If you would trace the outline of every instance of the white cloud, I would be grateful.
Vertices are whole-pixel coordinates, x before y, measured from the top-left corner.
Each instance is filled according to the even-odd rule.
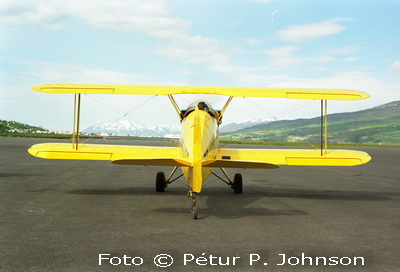
[[[199,36],[188,35],[188,32],[191,22],[181,18],[176,18],[170,15],[170,11],[166,6],[166,1],[160,0],[132,0],[128,1],[122,0],[107,0],[85,1],[77,0],[61,1],[43,0],[39,1],[29,0],[13,1],[15,0],[4,0],[4,4],[0,11],[0,22],[7,24],[39,24],[52,25],[51,29],[61,29],[63,25],[58,21],[66,16],[83,19],[88,23],[95,26],[119,31],[130,32],[155,38],[157,38],[163,46],[154,51],[155,53],[179,60],[196,63],[203,62],[223,62],[229,60],[229,55],[221,47],[221,43],[218,39]]]
[[[189,76],[197,74],[196,73],[195,71],[189,68],[184,68],[181,70],[181,74],[185,76]]]
[[[391,69],[395,71],[399,71],[400,69],[400,61],[395,61],[393,64],[392,62]]]
[[[189,21],[179,18],[173,18],[169,16],[169,11],[165,6],[164,1],[156,0],[129,0],[131,1],[117,0],[110,1],[106,0],[90,1],[71,0],[66,2],[65,7],[68,14],[85,20],[90,24],[100,27],[121,31],[134,32],[160,38],[170,38],[185,32],[190,25]]]
[[[288,45],[266,51],[266,54],[272,58],[270,65],[278,67],[285,67],[292,66],[299,63],[306,61],[314,61],[326,63],[333,62],[339,60],[347,62],[352,62],[357,60],[360,58],[351,56],[344,58],[338,58],[337,56],[350,54],[358,51],[360,47],[356,45],[351,45],[342,47],[334,48],[325,52],[318,56],[313,55],[313,56],[300,57],[296,57],[294,54],[302,49],[298,46],[292,45]]]
[[[265,4],[266,3],[270,3],[276,0],[249,0],[252,2],[260,3]]]
[[[337,60],[333,57],[328,55],[322,55],[316,58],[315,59],[320,62],[332,62]]]
[[[280,47],[266,51],[266,54],[271,57],[272,57],[271,65],[280,67],[287,66],[295,65],[296,64],[304,61],[308,59],[309,58],[301,58],[293,56],[293,53],[300,50],[300,47],[290,45],[286,46]]]
[[[224,74],[233,75],[237,76],[240,75],[246,74],[248,73],[259,72],[266,69],[266,67],[259,66],[255,67],[245,67],[233,65],[226,63],[216,63],[218,64],[211,65],[209,68],[210,70]]]
[[[229,59],[229,55],[221,48],[220,41],[216,39],[199,36],[179,35],[174,39],[170,41],[166,46],[160,47],[154,51],[155,53],[169,57],[173,59],[194,63],[211,62],[216,63],[227,62]]]
[[[117,84],[132,84],[133,82],[136,84],[141,84],[150,83],[151,79],[146,76],[138,74],[118,72],[114,71],[80,66],[75,64],[63,63],[39,62],[21,62],[18,64],[28,67],[29,72],[24,72],[23,74],[37,77],[39,82],[48,82],[69,83],[73,82],[80,83]]]
[[[41,24],[47,27],[54,24],[58,28],[60,28],[60,23],[56,21],[61,19],[64,13],[63,11],[56,7],[52,7],[47,1],[24,0],[18,1],[6,0],[1,3],[0,9],[0,23],[6,25],[10,25],[15,26],[27,24]]]
[[[321,22],[312,24],[296,25],[290,26],[277,32],[278,37],[286,41],[296,42],[300,42],[312,39],[317,38],[333,35],[343,31],[345,27],[337,23],[339,21],[350,20],[345,18],[334,18]]]
[[[339,47],[328,50],[328,54],[337,55],[342,55],[354,53],[360,50],[361,47],[357,45],[349,45],[347,46]]]
[[[297,46],[290,45],[286,46],[280,47],[266,51],[267,54],[272,57],[285,57],[289,56],[294,52],[299,50],[300,48]]]
[[[360,58],[358,57],[349,57],[341,59],[346,62],[353,62],[358,60]]]
[[[338,56],[346,55],[357,52],[361,47],[357,45],[348,45],[350,46],[346,46],[334,48],[328,50],[322,55],[313,59],[317,60],[315,61],[324,62],[331,62],[339,60],[346,62],[351,62],[355,61],[359,59],[359,57],[351,57],[351,56],[339,58]]]
[[[245,42],[249,45],[253,46],[258,45],[264,42],[263,41],[262,39],[250,38],[249,39],[245,39]]]

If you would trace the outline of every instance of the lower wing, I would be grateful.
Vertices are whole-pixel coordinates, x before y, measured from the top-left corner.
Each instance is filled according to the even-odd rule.
[[[71,144],[57,143],[47,143],[45,144],[38,144],[31,147],[28,151],[32,156],[48,159],[60,159],[83,160],[109,160],[116,164],[127,165],[148,165],[171,166],[191,166],[191,162],[184,159],[181,155],[182,150],[178,147],[139,146],[115,145],[103,145],[81,144],[80,143],[77,151]]]
[[[328,150],[321,155],[321,150],[316,149],[312,150],[302,149],[231,149],[225,148],[219,150],[215,159],[203,162],[203,166],[214,167],[250,168],[277,168],[281,165],[321,166],[353,166],[366,163],[372,159],[366,152],[350,150]]]
[[[324,166],[353,166],[366,163],[372,159],[366,152],[350,150],[327,150],[322,156],[320,150],[294,149],[229,149],[221,148],[214,159],[203,160],[202,165],[206,167],[249,168],[265,168],[270,169],[277,168],[281,165]],[[102,145],[80,144],[77,151],[71,144],[59,143],[50,143],[46,144],[38,144],[31,147],[28,151],[32,156],[48,159],[94,160],[108,160],[115,164],[126,165],[148,165],[171,166],[192,166],[192,161],[183,158],[181,148],[177,147],[141,146],[113,145]]]

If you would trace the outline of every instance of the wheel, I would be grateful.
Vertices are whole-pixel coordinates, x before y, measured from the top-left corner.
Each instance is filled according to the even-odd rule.
[[[197,209],[196,205],[195,207],[193,207],[191,208],[191,212],[193,216],[193,219],[196,220],[198,216]]]
[[[194,220],[196,220],[198,216],[198,213],[196,205],[196,193],[192,192],[189,192],[190,195],[191,193],[191,208],[190,210]]]
[[[235,195],[236,194],[242,194],[243,188],[243,182],[242,175],[238,173],[236,174],[235,174],[233,182],[233,187]]]
[[[164,172],[158,172],[156,178],[156,192],[164,192],[166,187],[166,180]]]

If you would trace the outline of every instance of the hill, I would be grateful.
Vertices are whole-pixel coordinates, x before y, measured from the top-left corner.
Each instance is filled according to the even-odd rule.
[[[400,144],[400,101],[395,101],[374,108],[356,112],[332,114],[328,115],[328,125],[329,143],[373,144]],[[252,127],[229,133],[222,133],[220,138],[224,140],[244,140],[267,141],[292,142],[299,142],[306,141],[318,143],[320,140],[320,117],[315,118],[277,121]]]
[[[258,125],[265,124],[275,120],[267,119],[259,119],[257,120],[246,120],[235,123],[231,123],[224,125],[219,128],[220,133],[227,132],[232,132],[247,128],[252,127]]]
[[[0,120],[0,132],[1,134],[20,133],[45,133],[49,131],[40,127],[34,126],[33,126],[26,124],[21,123],[14,121],[10,121]]]

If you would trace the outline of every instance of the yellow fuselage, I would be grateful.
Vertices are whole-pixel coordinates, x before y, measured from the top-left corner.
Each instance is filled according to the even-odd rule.
[[[182,122],[182,129],[180,139],[180,146],[183,152],[182,157],[192,162],[193,167],[182,167],[182,172],[187,180],[192,192],[200,193],[202,188],[203,182],[209,177],[212,172],[213,168],[207,167],[202,167],[202,161],[209,159],[214,159],[216,156],[219,144],[218,139],[218,122],[215,117],[211,116],[209,112],[196,108],[184,118]]]

